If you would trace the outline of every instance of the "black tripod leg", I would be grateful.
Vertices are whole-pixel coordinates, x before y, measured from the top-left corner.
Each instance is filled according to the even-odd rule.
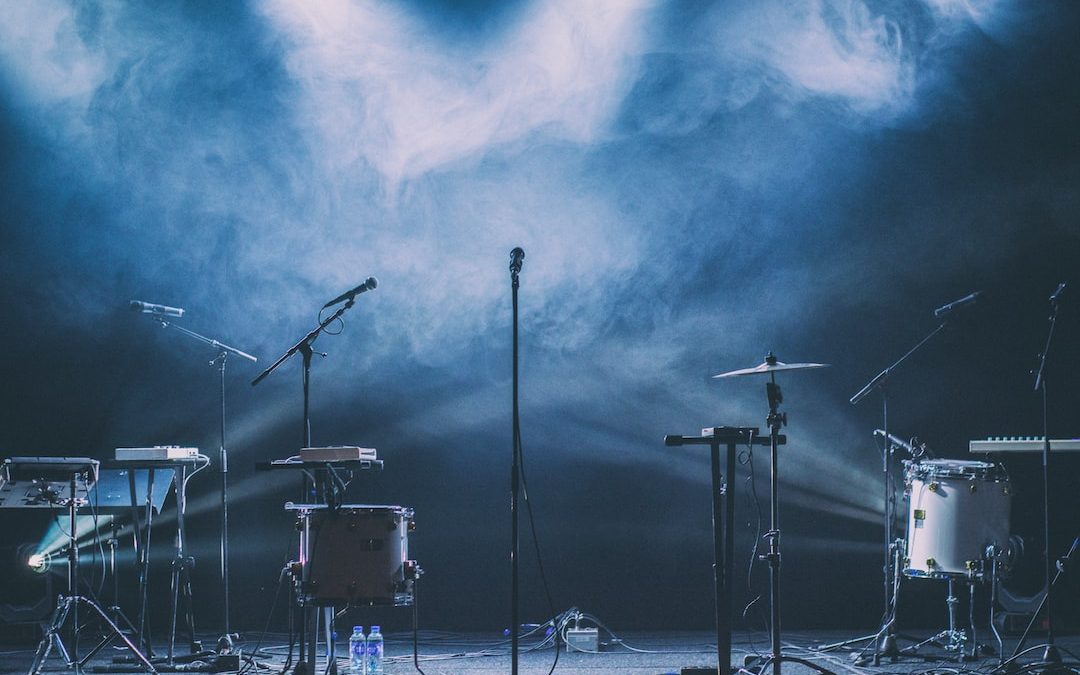
[[[186,561],[182,572],[183,586],[183,591],[185,606],[185,621],[188,632],[190,649],[191,653],[195,653],[200,650],[200,646],[195,637],[195,623],[193,609],[193,601],[192,588],[190,576],[190,566]]]
[[[34,659],[27,675],[38,675],[53,646],[54,642],[58,640],[59,630],[65,623],[70,606],[69,597],[59,596],[56,607],[42,638],[38,645]]]
[[[80,667],[103,647],[114,639],[120,639],[131,653],[148,672],[153,673],[157,672],[145,655],[140,652],[138,648],[120,629],[97,604],[87,598],[79,597],[71,599],[76,602],[80,601],[95,611],[110,630],[110,634],[93,650],[79,661]]]

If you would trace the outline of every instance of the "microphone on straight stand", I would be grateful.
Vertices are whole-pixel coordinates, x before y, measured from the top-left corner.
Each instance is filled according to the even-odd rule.
[[[185,311],[185,309],[133,300],[129,304],[129,308],[133,311],[145,314],[151,314],[157,316],[166,316],[178,318],[182,317]]]
[[[521,247],[516,247],[511,251],[510,256],[511,260],[509,268],[512,276],[516,276],[521,272],[523,261],[525,254]]]
[[[378,282],[376,278],[372,276],[367,278],[366,280],[356,287],[338,296],[324,305],[323,310],[344,300],[355,298],[356,295],[377,288]]]
[[[941,318],[948,315],[954,311],[963,307],[974,303],[983,292],[977,291],[952,302],[935,309],[933,313],[935,318]]]

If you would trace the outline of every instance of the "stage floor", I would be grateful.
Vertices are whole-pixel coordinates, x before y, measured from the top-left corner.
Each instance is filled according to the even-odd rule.
[[[647,675],[678,674],[685,667],[716,667],[715,644],[707,632],[687,633],[632,633],[621,636],[621,643],[604,645],[600,653],[561,652],[554,672],[567,674],[610,675]],[[990,674],[997,664],[997,658],[961,663],[946,658],[946,653],[932,646],[921,648],[917,657],[906,657],[894,663],[886,661],[877,667],[856,667],[853,649],[840,649],[827,653],[816,651],[819,646],[856,637],[857,633],[819,632],[791,632],[784,635],[785,654],[807,659],[828,670],[840,674],[872,675],[880,673]],[[423,631],[420,636],[420,666],[427,675],[465,674],[470,675],[510,673],[509,645],[496,635]],[[387,636],[385,675],[415,673],[411,633],[395,633]],[[258,667],[245,657],[247,673],[280,673],[288,650],[285,635],[268,636],[256,651]],[[33,661],[33,647],[4,647],[0,653],[0,675],[26,673]],[[555,655],[551,648],[533,649],[523,642],[519,663],[521,673],[542,674],[549,672]],[[736,634],[732,661],[742,665],[744,656],[768,650],[768,638],[765,634]],[[109,668],[114,656],[124,654],[124,650],[108,649],[88,664],[88,672],[132,672],[131,668]],[[1063,657],[1076,669],[1080,664],[1073,655],[1080,654],[1080,636],[1071,635],[1057,638]],[[45,664],[44,672],[70,672],[54,653]],[[808,675],[814,671],[803,664],[784,664],[782,670],[793,675]],[[1041,648],[1018,660],[1022,673],[1043,654]],[[239,645],[246,656],[256,650],[255,639]],[[79,645],[85,651],[97,641],[84,636]],[[1006,639],[1006,655],[1011,654],[1015,639]],[[927,637],[933,633],[912,631],[906,635]],[[342,658],[340,668],[341,675],[348,675],[347,664]],[[320,658],[317,673],[324,673],[325,662]],[[339,656],[347,653],[347,644],[339,645]],[[1042,644],[1041,639],[1028,642],[1029,648]],[[206,636],[206,644],[212,644],[213,636]],[[988,634],[979,636],[981,640],[991,638]],[[163,644],[157,653],[166,653]],[[195,671],[194,663],[186,670]]]

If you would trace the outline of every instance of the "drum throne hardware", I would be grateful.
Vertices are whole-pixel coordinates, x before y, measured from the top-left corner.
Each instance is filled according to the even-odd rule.
[[[2,484],[32,475],[38,476],[43,484],[59,477],[68,482],[68,497],[63,498],[56,494],[51,497],[55,507],[66,507],[68,516],[67,575],[67,592],[58,597],[56,608],[45,629],[28,674],[39,675],[51,651],[55,647],[68,668],[74,669],[77,675],[81,674],[86,663],[114,640],[120,640],[145,670],[151,673],[157,672],[148,659],[97,603],[92,599],[79,594],[79,557],[76,528],[78,509],[87,503],[88,499],[79,497],[80,491],[86,494],[90,485],[96,482],[99,469],[99,461],[87,458],[33,457],[16,457],[5,460],[3,467]],[[81,628],[79,614],[80,605],[88,607],[107,628],[104,638],[82,658],[78,653],[78,642]],[[69,649],[61,637],[70,618]]]
[[[811,363],[787,364],[779,361],[770,350],[762,364],[754,367],[718,374],[714,378],[767,374],[769,378],[766,389],[769,411],[766,419],[769,429],[770,461],[770,530],[764,535],[768,540],[768,552],[760,557],[769,564],[771,653],[753,668],[758,673],[762,673],[771,666],[774,675],[780,675],[782,662],[799,663],[820,673],[832,674],[832,672],[808,660],[783,654],[781,650],[780,600],[779,575],[781,560],[778,489],[778,448],[780,444],[780,428],[787,424],[787,415],[778,411],[783,398],[780,386],[776,382],[776,372],[827,367],[827,364]]]

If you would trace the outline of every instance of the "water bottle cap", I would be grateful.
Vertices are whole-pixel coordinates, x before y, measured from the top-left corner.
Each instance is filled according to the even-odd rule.
[[[379,632],[380,628],[380,626],[378,625],[372,625],[372,632]]]
[[[353,627],[354,632],[358,632],[361,633],[363,632],[363,626],[359,625]]]

